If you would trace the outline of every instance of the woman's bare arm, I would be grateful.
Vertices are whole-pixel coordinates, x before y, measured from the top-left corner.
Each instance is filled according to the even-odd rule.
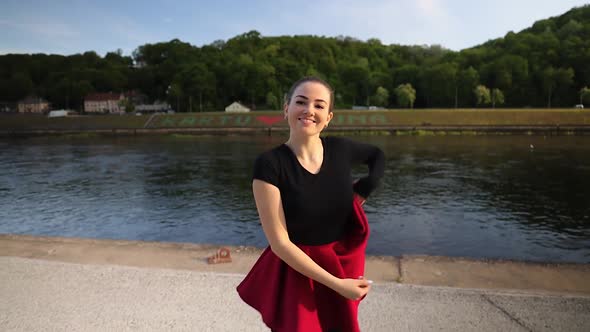
[[[287,231],[286,223],[279,190],[276,186],[260,180],[255,179],[253,182],[253,191],[257,208],[262,226],[267,239],[273,252],[288,265],[300,273],[316,281],[321,283],[337,292],[343,296],[350,299],[357,299],[365,295],[370,289],[370,282],[364,279],[341,279],[334,276],[321,267],[290,240]]]

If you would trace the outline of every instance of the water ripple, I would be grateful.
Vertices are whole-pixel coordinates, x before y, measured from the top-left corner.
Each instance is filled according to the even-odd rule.
[[[183,139],[147,137],[67,141],[47,139],[0,142],[0,208],[0,233],[11,233],[163,241],[189,242],[267,246],[260,226],[250,187],[252,162],[257,154],[283,142],[281,137],[198,137]],[[383,147],[387,157],[385,176],[380,187],[370,198],[365,207],[372,230],[367,253],[388,255],[423,254],[565,262],[590,262],[590,147],[590,137],[559,137],[545,138],[512,136],[501,137],[358,137]],[[354,169],[356,177],[366,172],[361,166]],[[533,155],[526,147],[533,143],[536,148]]]

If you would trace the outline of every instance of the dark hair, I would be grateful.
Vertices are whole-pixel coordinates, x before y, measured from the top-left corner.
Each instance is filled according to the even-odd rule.
[[[313,76],[308,76],[300,79],[293,84],[285,97],[285,103],[289,104],[294,93],[297,88],[302,84],[309,82],[313,82],[318,83],[324,86],[329,92],[330,97],[329,106],[329,112],[333,112],[334,100],[334,91],[329,83],[320,78]]]

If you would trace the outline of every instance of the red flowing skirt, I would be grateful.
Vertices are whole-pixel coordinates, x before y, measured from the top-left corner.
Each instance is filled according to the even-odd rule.
[[[240,297],[248,304],[260,312],[264,323],[273,331],[290,332],[318,332],[335,330],[343,332],[358,332],[358,307],[360,300],[349,300],[327,287],[299,273],[286,264],[267,247],[246,277],[237,288]],[[296,245],[319,265],[330,273],[339,278],[357,278],[364,275],[365,252],[369,231],[366,215],[356,197],[353,203],[354,229],[345,239],[322,245]]]

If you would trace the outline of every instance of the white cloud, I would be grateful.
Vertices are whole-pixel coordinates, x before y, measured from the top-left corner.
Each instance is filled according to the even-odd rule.
[[[365,40],[372,38],[376,38],[387,44],[440,44],[445,47],[449,47],[450,36],[457,39],[458,24],[459,20],[455,20],[441,0],[401,0],[397,1],[387,0],[368,0],[362,1],[344,0],[340,1],[318,0],[312,4],[308,3],[297,5],[297,10],[292,10],[284,4],[275,4],[268,12],[279,13],[278,19],[259,19],[255,27],[265,35],[268,30],[272,35],[285,34],[289,35],[302,34],[333,36],[343,35]]]
[[[286,0],[256,1],[228,6],[229,1],[219,0],[207,5],[188,1],[160,0],[157,5],[132,10],[130,6],[114,7],[87,0],[79,0],[66,4],[44,2],[36,6],[22,6],[12,13],[4,11],[0,16],[0,38],[4,47],[15,49],[28,48],[62,53],[81,52],[93,49],[100,54],[120,48],[127,52],[142,44],[164,41],[176,38],[199,45],[209,44],[217,39],[227,39],[254,29],[266,36],[289,35],[349,36],[363,40],[376,37],[385,44],[419,45],[424,44],[437,44],[456,50],[502,36],[509,30],[517,31],[530,25],[537,19],[560,14],[581,0],[537,0],[533,6],[531,1],[499,0],[495,2],[432,0],[320,0],[296,3]]]

